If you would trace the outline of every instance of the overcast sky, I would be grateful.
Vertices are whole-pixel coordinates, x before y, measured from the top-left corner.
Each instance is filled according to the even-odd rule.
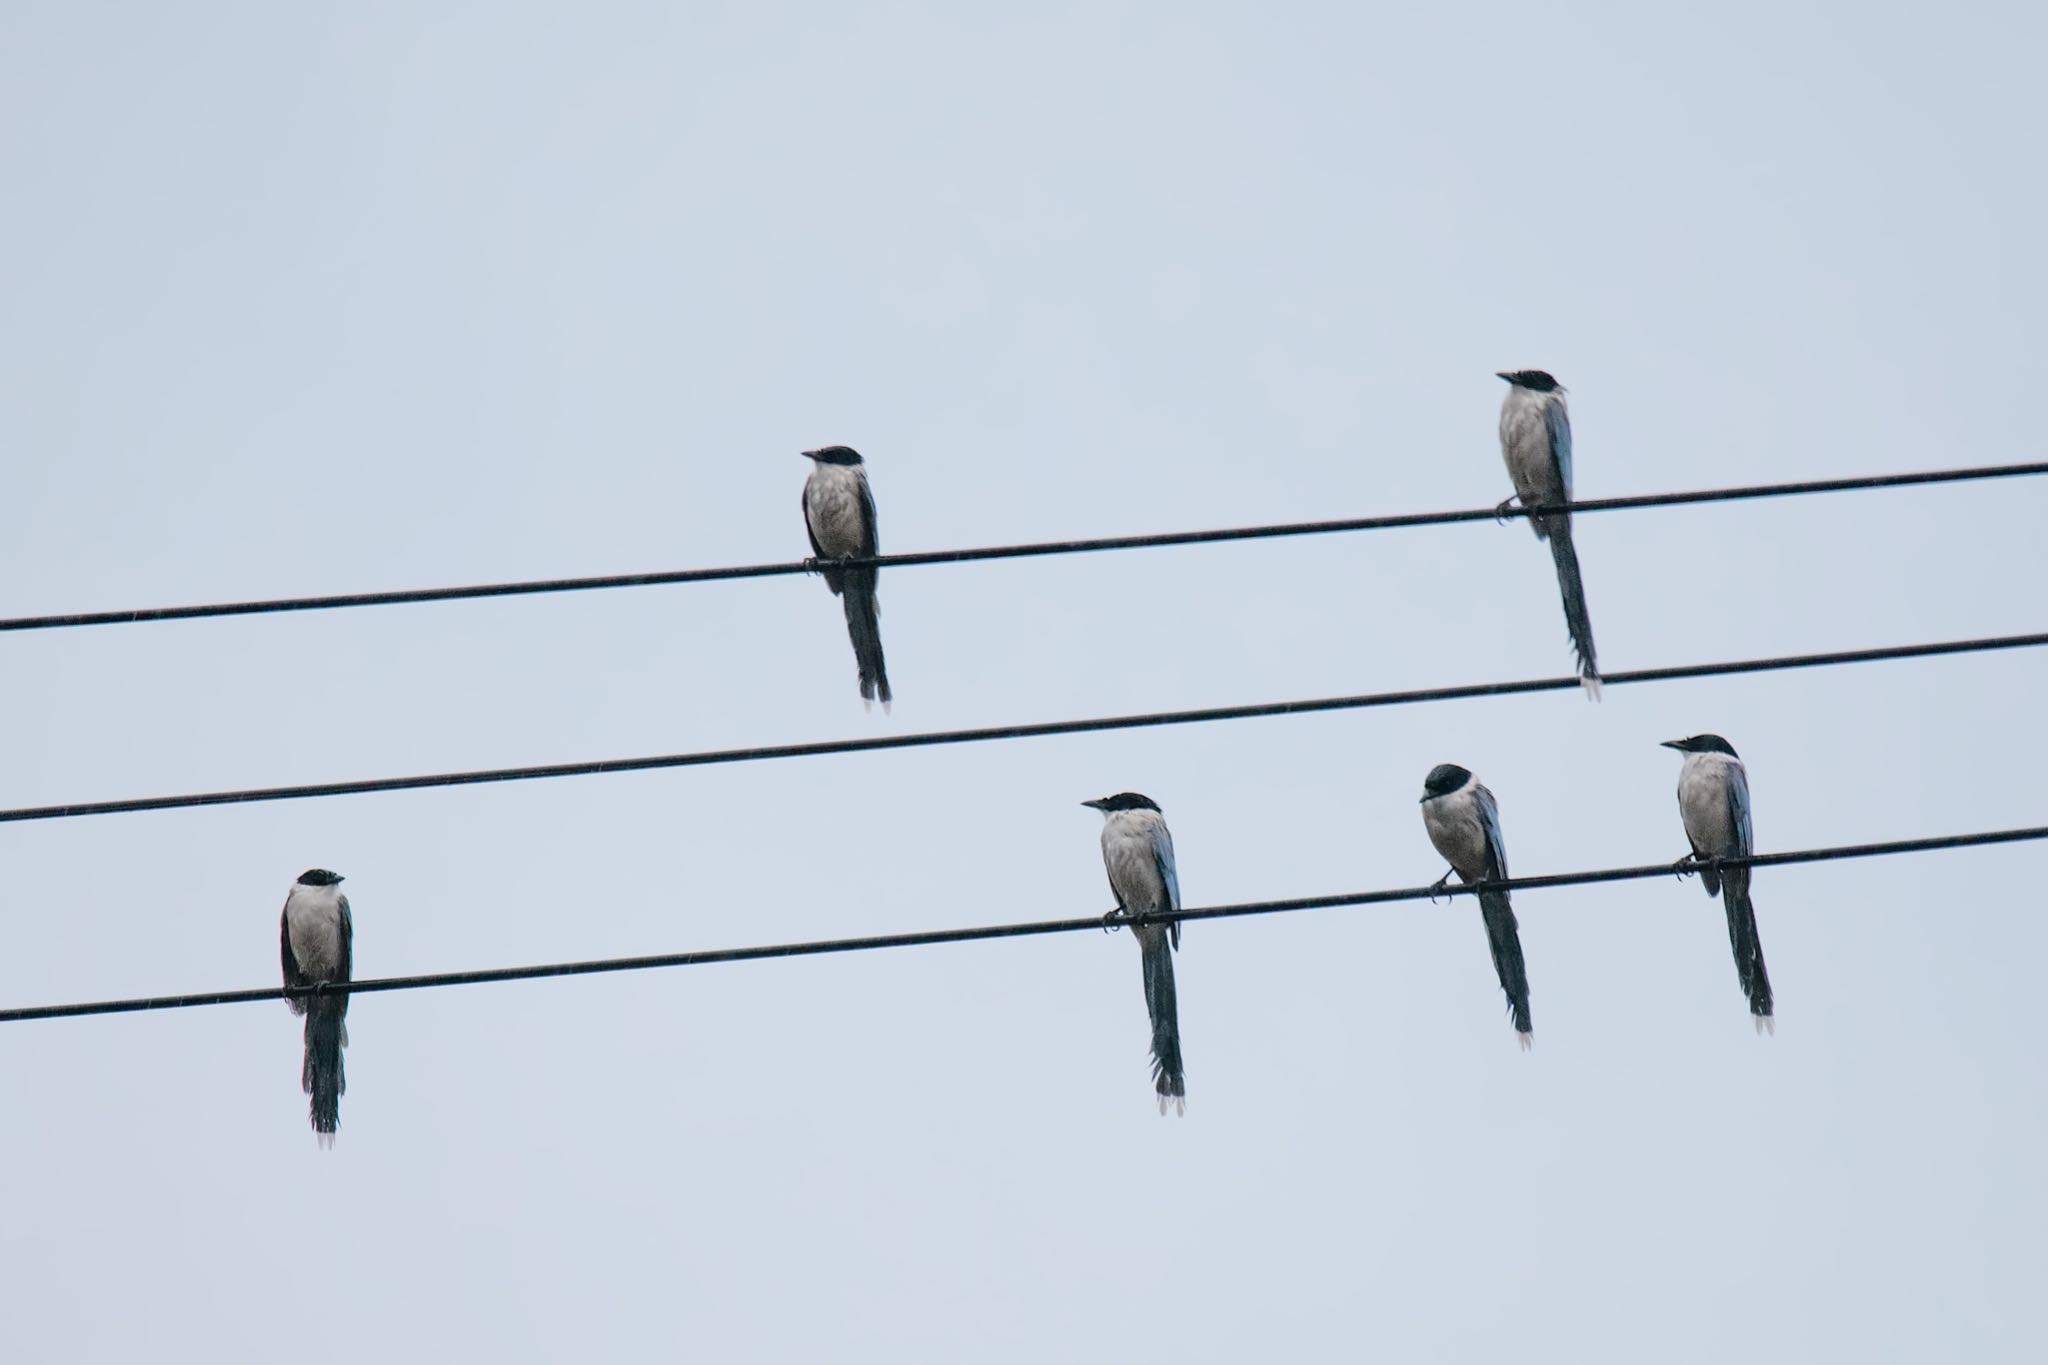
[[[867,454],[887,550],[1491,505],[1510,491],[1494,437],[1502,368],[1547,367],[1571,389],[1583,497],[2042,458],[2041,10],[2036,6],[1022,5],[13,4],[0,8],[0,615],[795,559],[804,447],[846,441]],[[2040,1062],[2041,850],[2013,847],[1759,872],[1754,893],[1780,1013],[1775,1040],[1752,1035],[1717,904],[1673,880],[1519,896],[1538,1046],[1517,1051],[1471,900],[1191,925],[1177,963],[1190,1096],[1184,1121],[1154,1113],[1136,945],[1096,934],[361,998],[338,1146],[317,1150],[298,1086],[300,1028],[280,1003],[0,1026],[0,1333],[17,1361],[570,1359],[2037,1360],[2048,1108]],[[1527,875],[1679,857],[1673,736],[1719,730],[1746,758],[1764,850],[2048,822],[2039,711],[2048,658],[2017,653],[1511,699],[693,770],[5,826],[0,1005],[276,984],[278,907],[303,868],[345,872],[363,976],[1099,913],[1110,905],[1087,799],[1130,787],[1163,805],[1190,905],[1416,885],[1440,874],[1416,805],[1432,764],[1465,763],[1498,793],[1514,870]],[[884,572],[881,593],[895,714],[863,713],[838,605],[814,578],[17,635],[1,640],[0,806],[924,730],[1562,674],[1572,666],[1549,559],[1524,526],[1441,529]],[[2045,486],[2029,481],[1582,517],[1577,540],[1608,669],[2040,629]]]

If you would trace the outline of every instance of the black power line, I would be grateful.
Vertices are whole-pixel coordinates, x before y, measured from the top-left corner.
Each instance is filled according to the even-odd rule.
[[[275,987],[0,1009],[0,1023],[269,1001],[320,994],[362,994],[809,956],[1074,932],[1104,927],[1104,918],[1097,916],[617,958],[381,978],[287,989]],[[1523,891],[1673,876],[1674,864],[1658,863],[1434,888],[1418,887],[1185,909],[1147,917],[1148,922],[1205,920],[1412,901],[1495,890]],[[1724,859],[1722,865],[1763,867],[1873,857],[2048,839],[2048,826],[2043,826],[1831,847]]]
[[[1566,676],[1345,696],[861,738],[817,741],[636,757],[29,807],[0,809],[0,823],[201,807],[715,765],[753,761],[936,746],[1382,707],[1427,702],[1578,689],[1582,680]],[[1612,686],[2048,646],[2048,632],[1612,672],[1602,675],[1603,686]]]
[[[235,616],[721,581],[801,574],[814,570],[813,560],[735,566],[196,605],[0,618],[0,631],[28,631],[70,627]],[[1444,525],[1496,519],[1499,508],[1474,509],[1020,544],[888,555],[836,563],[902,567]],[[1586,513],[2007,478],[2048,473],[2048,461],[1618,497],[1506,510],[1508,517],[1562,511]]]

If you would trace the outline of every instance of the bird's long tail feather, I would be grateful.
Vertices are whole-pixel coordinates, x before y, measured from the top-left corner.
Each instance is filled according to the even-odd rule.
[[[310,1097],[310,1121],[322,1147],[331,1147],[339,1125],[339,1101],[346,1088],[342,1054],[347,1042],[345,1019],[348,997],[320,995],[307,1000],[302,1088]]]
[[[880,700],[886,708],[893,698],[888,682],[880,633],[875,569],[867,568],[846,571],[843,593],[844,610],[851,643],[856,657],[861,695],[865,701]]]
[[[1483,892],[1480,896],[1481,911],[1497,976],[1509,1006],[1515,1027],[1525,1050],[1531,1045],[1533,1034],[1529,1001],[1530,993],[1517,923],[1507,896],[1499,892]]]
[[[1600,682],[1594,641],[1583,581],[1572,538],[1569,518],[1558,516],[1545,518],[1545,529],[1555,565],[1564,611],[1582,684],[1590,698],[1597,701],[1600,695]]]
[[[1749,894],[1750,868],[1742,867],[1724,869],[1724,904],[1731,946],[1741,987],[1750,1005],[1758,1032],[1774,1032],[1774,998],[1763,955],[1752,901]]]
[[[1152,1029],[1151,1055],[1155,1089],[1162,1116],[1171,1104],[1177,1113],[1185,1113],[1185,1084],[1177,1017],[1177,1001],[1171,951],[1163,930],[1140,938],[1146,1001]]]

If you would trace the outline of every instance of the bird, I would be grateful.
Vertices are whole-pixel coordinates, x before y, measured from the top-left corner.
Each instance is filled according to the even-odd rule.
[[[1497,373],[1510,386],[1501,408],[1499,431],[1502,454],[1516,492],[1497,509],[1503,516],[1516,500],[1527,508],[1570,502],[1572,495],[1572,439],[1565,391],[1551,374],[1539,369]],[[1536,537],[1550,544],[1582,687],[1593,701],[1600,698],[1600,679],[1583,581],[1571,536],[1568,513],[1542,513],[1528,517]]]
[[[1152,1072],[1159,1111],[1163,1117],[1171,1106],[1178,1117],[1185,1114],[1185,1079],[1178,1023],[1172,951],[1179,948],[1180,922],[1145,923],[1144,916],[1179,910],[1180,900],[1172,838],[1158,805],[1147,796],[1128,791],[1082,803],[1104,813],[1101,843],[1105,869],[1119,908],[1104,919],[1106,927],[1128,922],[1140,945],[1144,990],[1151,1027]]]
[[[284,985],[290,989],[322,983],[351,981],[352,925],[348,898],[338,890],[342,875],[316,867],[301,874],[289,892],[281,916],[281,951]],[[345,1020],[349,1004],[348,993],[287,997],[292,1014],[305,1016],[302,1088],[310,1097],[310,1122],[320,1147],[332,1148],[339,1125],[339,1099],[346,1089],[342,1053],[348,1042]]]
[[[1697,870],[1708,895],[1722,897],[1739,983],[1748,1001],[1757,1034],[1775,1034],[1774,998],[1765,963],[1750,892],[1751,868],[1747,865],[1723,866],[1721,858],[1751,856],[1754,852],[1750,799],[1745,766],[1730,743],[1719,734],[1703,733],[1661,745],[1685,753],[1677,790],[1682,820],[1692,852],[1675,865],[1681,876]]]
[[[879,699],[887,712],[892,701],[879,629],[876,591],[877,569],[872,565],[836,567],[828,561],[871,558],[879,553],[876,511],[862,456],[849,446],[834,445],[801,452],[815,464],[803,488],[802,507],[817,567],[833,594],[842,598],[849,635],[856,659],[860,691],[865,706]]]
[[[1421,804],[1424,826],[1433,845],[1464,883],[1507,880],[1509,873],[1495,796],[1465,767],[1448,763],[1435,766],[1426,777]],[[1506,891],[1489,890],[1478,893],[1482,918],[1499,983],[1505,995],[1521,1047],[1525,1052],[1534,1046],[1528,978],[1516,920]],[[1448,885],[1450,871],[1431,888],[1439,892]]]

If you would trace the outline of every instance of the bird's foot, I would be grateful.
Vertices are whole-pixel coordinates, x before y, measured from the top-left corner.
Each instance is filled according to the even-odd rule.
[[[1520,499],[1518,494],[1506,498],[1495,507],[1494,513],[1497,524],[1506,524]]]
[[[1106,913],[1102,918],[1102,928],[1105,933],[1114,933],[1128,921],[1129,917],[1121,906]]]
[[[819,559],[815,556],[804,558],[801,562],[801,571],[806,574],[815,574],[821,572],[821,564]]]
[[[1673,872],[1681,880],[1693,874],[1709,870],[1719,872],[1722,860],[1716,855],[1708,855],[1695,852],[1690,853],[1673,864]]]
[[[1429,887],[1431,904],[1435,903],[1439,895],[1447,896],[1448,886],[1455,869],[1450,869]]]

